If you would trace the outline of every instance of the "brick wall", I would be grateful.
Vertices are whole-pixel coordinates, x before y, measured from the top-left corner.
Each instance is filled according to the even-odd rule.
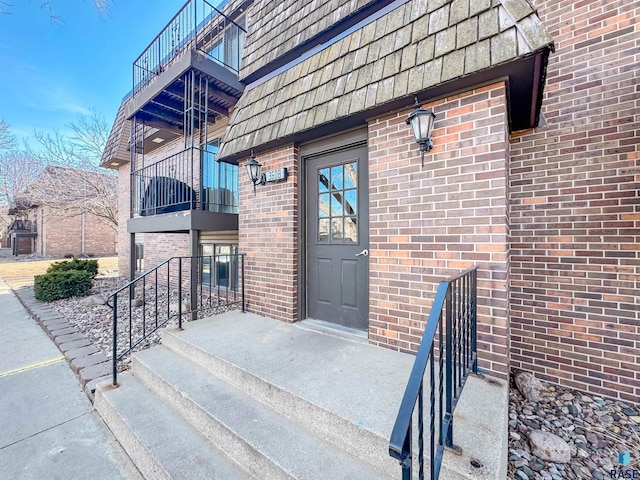
[[[418,145],[405,121],[411,109],[377,119],[369,124],[370,226],[370,342],[404,351],[416,351],[440,280],[471,266],[478,265],[478,342],[480,366],[503,378],[508,373],[508,246],[507,181],[508,141],[504,84],[496,84],[423,106],[433,109],[437,116],[434,128],[434,149],[425,155],[425,166],[421,168]]]
[[[551,55],[542,110],[547,122],[545,127],[512,135],[510,179],[512,238],[511,303],[512,325],[512,366],[536,372],[543,379],[600,394],[635,401],[640,397],[640,193],[640,132],[638,72],[640,68],[640,1],[608,1],[536,0],[540,15],[556,43],[556,52]]]
[[[61,258],[68,255],[79,256],[82,252],[82,215],[81,211],[61,214],[48,207],[39,207],[30,213],[29,218],[37,222],[38,236],[35,240],[35,253],[51,258]],[[85,249],[85,253],[94,256],[107,256],[116,254],[116,231],[103,220],[96,216],[88,213],[85,216]]]
[[[118,229],[117,233],[118,253],[118,268],[119,276],[128,278],[129,274],[130,239],[127,230],[127,221],[130,217],[130,166],[128,163],[121,166],[118,170],[118,194],[117,198],[118,216]]]
[[[297,186],[297,149],[291,145],[262,155],[257,159],[266,170],[284,167],[288,168],[289,176],[286,182],[268,183],[264,186],[258,186],[255,197],[244,164],[247,159],[240,164],[239,185],[239,251],[246,254],[245,266],[246,298],[250,311],[273,318],[290,322],[297,320],[297,228],[298,191]]]

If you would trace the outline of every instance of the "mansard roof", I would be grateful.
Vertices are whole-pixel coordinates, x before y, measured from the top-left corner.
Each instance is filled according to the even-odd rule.
[[[127,97],[122,102],[119,108],[111,130],[106,143],[101,159],[100,166],[112,169],[111,162],[120,163],[129,162],[130,156],[128,148],[130,133],[130,122],[126,120],[126,113],[129,101],[131,97]]]
[[[410,105],[413,96],[422,92],[420,101],[427,101],[442,85],[461,86],[454,82],[461,79],[477,80],[479,73],[488,72],[485,81],[509,74],[511,65],[544,52],[542,62],[538,62],[509,90],[525,89],[537,98],[528,106],[536,112],[524,112],[525,121],[515,122],[515,130],[537,121],[548,52],[553,48],[553,42],[535,11],[526,0],[412,0],[404,2],[398,0],[374,21],[363,21],[344,34],[275,72],[247,86],[232,115],[221,148],[219,158],[234,159],[260,146],[282,143],[300,134],[354,115],[378,111],[401,100]],[[249,63],[258,48],[257,44],[247,50],[245,63]],[[270,43],[269,52],[284,45],[286,40],[278,39]],[[303,9],[308,0],[290,1],[286,5],[294,4]],[[257,16],[267,2],[257,2]],[[253,26],[262,24],[252,23],[249,36],[256,34]],[[277,15],[284,16],[289,6]]]
[[[361,10],[377,0],[297,0],[284,0],[276,3],[271,0],[257,0],[252,6],[250,15],[249,24],[243,55],[243,65],[239,77],[244,78],[291,50],[292,45],[299,45],[328,30],[337,23]]]

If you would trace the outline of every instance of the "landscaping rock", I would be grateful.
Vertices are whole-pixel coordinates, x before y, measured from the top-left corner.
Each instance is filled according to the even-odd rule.
[[[134,298],[131,302],[131,306],[134,307],[139,307],[143,306],[145,302],[144,301],[142,298]]]
[[[519,372],[515,377],[515,381],[518,389],[520,392],[528,401],[537,403],[542,401],[547,398],[549,393],[547,389],[532,373],[526,372]]]
[[[78,302],[78,306],[85,307],[86,307],[94,305],[104,305],[105,303],[105,299],[102,295],[96,294],[80,299]]]
[[[542,460],[549,461],[556,463],[568,463],[571,459],[571,448],[563,439],[554,434],[540,430],[535,430],[529,433],[529,441],[531,448],[533,454]]]
[[[508,479],[523,479],[525,474],[530,480],[597,479],[609,478],[609,472],[616,469],[618,462],[618,452],[623,451],[640,452],[640,428],[634,420],[640,420],[637,415],[628,415],[637,412],[637,408],[623,402],[597,397],[597,401],[579,391],[559,386],[548,385],[543,382],[548,396],[546,401],[539,403],[532,403],[523,397],[517,388],[510,389],[509,422]],[[570,463],[557,463],[538,457],[538,452],[532,452],[533,448],[529,440],[532,432],[542,430],[561,439],[570,449]]]

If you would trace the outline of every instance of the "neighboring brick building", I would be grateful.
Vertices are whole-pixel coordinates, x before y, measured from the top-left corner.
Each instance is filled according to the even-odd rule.
[[[160,213],[144,217],[136,206],[150,189],[121,197],[120,243],[133,246],[142,233],[146,269],[177,251],[194,253],[208,242],[235,244],[246,257],[246,285],[249,310],[288,322],[314,318],[365,331],[371,343],[405,351],[416,350],[440,279],[475,264],[479,267],[479,355],[481,368],[503,378],[515,367],[538,372],[544,379],[635,402],[640,394],[640,324],[637,287],[640,280],[640,172],[637,74],[639,70],[638,25],[640,2],[558,1],[493,0],[333,2],[315,10],[305,0],[288,0],[274,10],[268,0],[257,0],[250,4],[227,4],[222,9],[232,19],[248,18],[241,66],[220,70],[192,61],[187,72],[174,66],[187,61],[176,56],[152,79],[141,78],[117,118],[102,164],[120,170],[120,192],[131,191],[144,169],[173,160],[176,150],[165,142],[171,138],[186,149],[216,141],[217,159],[242,167],[253,153],[266,171],[288,168],[288,178],[254,187],[243,168],[237,174],[237,230],[218,216],[198,225],[183,220],[202,209],[203,180],[215,164],[205,164],[201,153],[193,164],[189,213]],[[197,77],[225,91],[200,130],[168,113],[172,107],[161,102]],[[419,148],[406,121],[415,99],[435,113],[434,146],[421,163]],[[132,268],[132,259],[122,250],[121,266]],[[215,45],[204,56],[220,64]],[[131,146],[127,151],[128,131],[139,132]],[[191,46],[194,59],[204,51],[198,43]],[[180,108],[188,112],[191,99],[185,94]]]
[[[55,198],[49,198],[47,203],[39,201],[40,197],[52,196],[50,189],[57,189],[53,175],[64,176],[64,181],[70,191],[74,190],[84,181],[93,178],[101,178],[105,176],[99,173],[87,172],[67,168],[47,167],[40,176],[29,185],[27,206],[17,209],[10,209],[10,213],[16,218],[9,227],[9,242],[14,254],[30,254],[50,258],[59,258],[73,256],[107,256],[114,255],[118,252],[116,230],[109,220],[85,209],[78,208],[77,192]],[[49,184],[45,189],[38,186],[43,182]]]

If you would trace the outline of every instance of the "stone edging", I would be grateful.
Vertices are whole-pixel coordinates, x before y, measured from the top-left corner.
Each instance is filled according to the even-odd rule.
[[[40,325],[58,347],[77,376],[85,392],[92,401],[97,384],[111,378],[111,361],[75,327],[62,318],[55,310],[46,304],[35,299],[33,286],[17,288],[12,290],[21,303],[28,312]]]

